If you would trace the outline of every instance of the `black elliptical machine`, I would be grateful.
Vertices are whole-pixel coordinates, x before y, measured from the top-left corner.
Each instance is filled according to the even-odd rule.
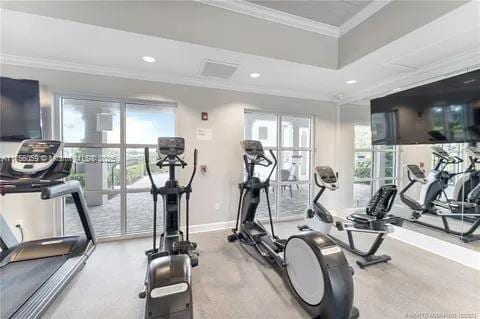
[[[268,193],[270,178],[278,164],[274,153],[270,151],[273,162],[266,157],[261,142],[252,140],[244,140],[242,144],[244,151],[243,159],[247,173],[247,178],[245,182],[239,184],[240,196],[236,224],[232,234],[227,237],[229,242],[239,241],[245,245],[254,247],[258,253],[268,261],[284,278],[293,294],[306,311],[314,318],[331,319],[347,319],[360,317],[358,311],[353,305],[353,299],[354,293],[352,276],[353,272],[342,251],[334,242],[324,235],[315,231],[307,231],[291,236],[287,239],[281,239],[275,235]],[[271,235],[266,229],[255,217],[262,189],[265,193],[271,229]],[[255,174],[255,166],[272,167],[269,175],[263,183]]]
[[[140,293],[138,297],[146,299],[145,319],[159,318],[193,318],[193,312],[191,280],[191,268],[198,265],[198,253],[196,252],[197,244],[189,240],[189,201],[192,190],[191,185],[196,172],[197,160],[197,150],[194,151],[194,165],[192,174],[187,186],[180,186],[175,176],[175,167],[185,168],[188,164],[179,156],[184,153],[185,143],[182,137],[158,137],[158,153],[160,158],[156,164],[159,168],[169,167],[169,178],[163,187],[157,187],[152,176],[149,159],[149,148],[145,148],[145,165],[152,187],[150,192],[153,196],[154,208],[153,248],[146,252],[149,262],[145,282],[145,290]],[[157,249],[157,204],[159,194],[162,198],[164,211],[163,222],[164,227]],[[181,199],[184,194],[186,199],[186,239],[180,228],[180,207]]]
[[[389,214],[397,193],[397,189],[395,185],[385,185],[380,187],[376,193],[370,200],[367,206],[365,213],[355,213],[351,214],[346,218],[350,223],[345,223],[338,221],[335,222],[332,214],[322,205],[318,202],[325,189],[335,191],[338,187],[338,174],[334,173],[333,169],[328,166],[318,166],[314,175],[316,185],[320,188],[314,199],[312,204],[312,208],[307,211],[305,218],[306,225],[301,225],[297,227],[301,230],[315,230],[326,234],[340,246],[358,256],[362,257],[362,260],[357,260],[357,265],[362,269],[369,266],[390,261],[391,257],[387,255],[375,255],[380,246],[388,234],[394,231],[393,225],[402,226],[403,219]],[[362,233],[375,235],[375,239],[369,249],[365,251],[358,249],[355,244],[353,233]],[[346,231],[349,242],[345,242],[331,235],[331,231],[334,225],[338,231]]]

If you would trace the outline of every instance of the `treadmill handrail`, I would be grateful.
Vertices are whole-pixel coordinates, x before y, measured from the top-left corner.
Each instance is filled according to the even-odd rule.
[[[73,199],[79,215],[86,237],[94,243],[96,243],[96,237],[89,214],[88,216],[88,210],[83,191],[81,184],[75,180],[71,180],[64,183],[51,186],[43,188],[41,194],[41,198],[45,200],[47,199],[51,199],[68,195],[71,195]]]

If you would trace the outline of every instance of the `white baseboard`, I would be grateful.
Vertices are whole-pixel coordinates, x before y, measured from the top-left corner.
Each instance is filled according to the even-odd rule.
[[[395,232],[389,234],[390,237],[435,254],[459,263],[474,269],[480,270],[480,252],[457,245],[426,235],[400,227],[395,227]]]
[[[200,233],[204,232],[215,231],[234,228],[233,227],[235,226],[235,221],[228,221],[224,222],[220,222],[212,223],[205,224],[191,225],[189,229],[190,233]],[[185,230],[183,226],[181,230]]]

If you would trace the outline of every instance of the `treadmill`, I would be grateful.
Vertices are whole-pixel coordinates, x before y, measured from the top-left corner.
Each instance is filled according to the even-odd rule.
[[[2,197],[9,194],[30,193],[40,193],[41,200],[47,200],[72,195],[85,235],[73,236],[55,237],[18,243],[2,217],[0,220],[0,318],[18,318],[27,319],[40,317],[68,283],[83,267],[96,246],[96,237],[91,223],[81,185],[77,180],[63,181],[70,173],[72,165],[72,159],[61,158],[63,142],[53,140],[26,140],[21,143],[15,158],[0,159],[0,193]]]

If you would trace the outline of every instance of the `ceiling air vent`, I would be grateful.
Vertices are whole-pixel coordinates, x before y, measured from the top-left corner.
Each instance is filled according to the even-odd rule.
[[[208,77],[212,77],[224,79],[228,79],[232,77],[232,76],[240,65],[228,63],[210,60],[203,60],[202,67],[200,71],[200,75]]]

